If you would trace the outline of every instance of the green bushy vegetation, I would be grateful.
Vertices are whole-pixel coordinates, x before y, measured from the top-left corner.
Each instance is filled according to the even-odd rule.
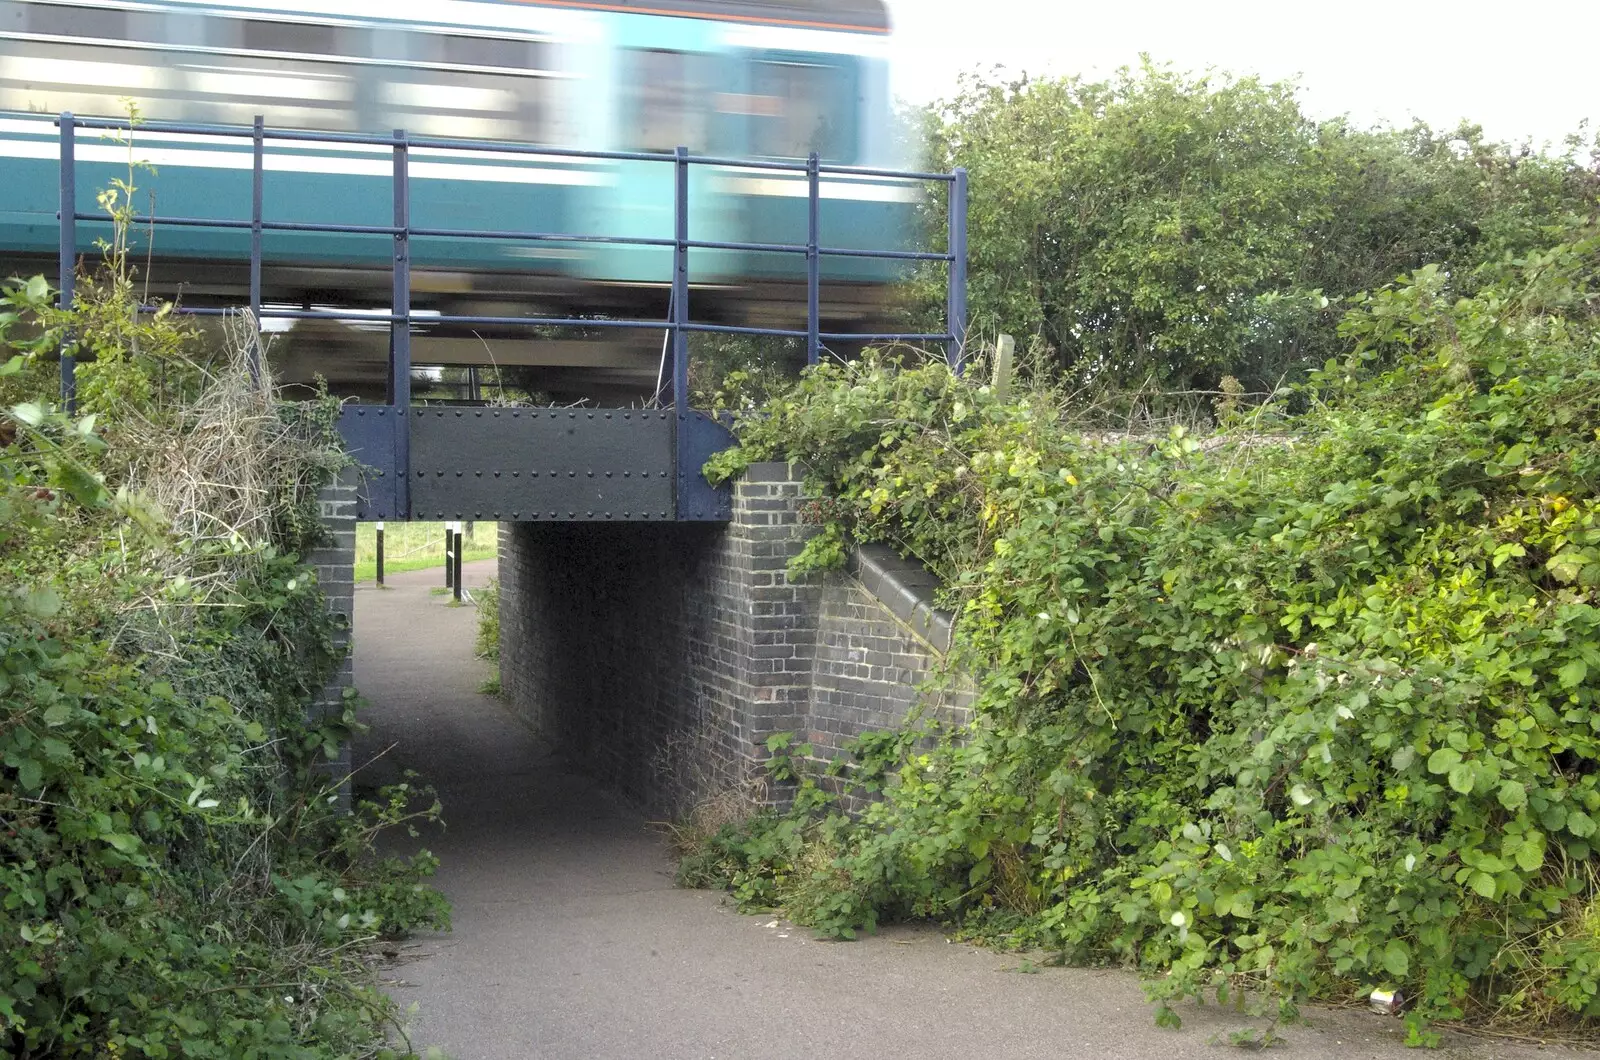
[[[975,722],[932,743],[915,728],[862,739],[853,780],[881,797],[855,819],[839,813],[814,782],[803,782],[793,811],[727,829],[683,863],[686,881],[727,884],[748,904],[777,905],[829,935],[848,936],[885,918],[942,917],[988,938],[1143,969],[1164,1021],[1184,996],[1349,999],[1382,984],[1401,987],[1411,1002],[1412,1041],[1429,1042],[1428,1021],[1464,1019],[1593,1026],[1600,996],[1600,428],[1600,239],[1591,221],[1466,276],[1431,266],[1359,299],[1338,329],[1345,353],[1262,405],[1221,399],[1215,434],[1104,435],[1084,431],[1070,384],[1006,400],[936,364],[825,364],[740,426],[742,448],[714,459],[711,472],[728,476],[754,458],[804,460],[827,501],[816,509],[824,524],[797,567],[835,563],[850,540],[887,541],[943,575],[959,615],[955,663],[976,685]],[[794,749],[778,745],[779,769],[795,772]]]
[[[1182,404],[1175,391],[1217,391],[1224,376],[1234,376],[1250,393],[1267,394],[1286,377],[1295,382],[1341,349],[1337,328],[1350,298],[1433,262],[1452,272],[1456,291],[1470,294],[1477,264],[1546,246],[1545,229],[1591,212],[1600,189],[1593,138],[1582,132],[1550,153],[1489,141],[1476,126],[1357,129],[1344,121],[1315,122],[1302,111],[1294,86],[1219,74],[1190,76],[1147,63],[1110,79],[971,79],[959,94],[921,114],[933,168],[967,167],[971,175],[970,259],[972,322],[977,334],[1013,333],[1087,400],[1137,407],[1141,388],[1160,391],[1165,405]],[[928,325],[942,321],[942,270],[930,287]],[[943,231],[944,202],[933,200],[928,211],[931,227]]]
[[[319,538],[315,491],[339,465],[329,403],[283,406],[249,374],[243,351],[255,337],[242,327],[231,349],[210,349],[169,310],[141,315],[120,235],[103,269],[83,277],[75,311],[55,311],[43,280],[7,283],[0,302],[0,585],[0,1053],[18,1058],[121,1057],[298,1060],[411,1055],[387,1045],[398,1016],[373,974],[377,940],[448,923],[444,899],[425,884],[436,863],[430,855],[385,860],[372,852],[374,833],[438,813],[428,794],[400,784],[344,814],[333,760],[354,726],[354,700],[313,717],[309,709],[346,650],[303,555]],[[65,338],[79,357],[80,410],[71,415],[55,408],[57,346]]]

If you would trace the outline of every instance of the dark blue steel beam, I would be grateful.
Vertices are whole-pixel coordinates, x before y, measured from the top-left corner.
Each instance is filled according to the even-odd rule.
[[[948,281],[946,322],[951,335],[947,349],[948,364],[959,374],[963,369],[968,317],[966,273],[967,258],[968,177],[965,168],[957,168],[953,173],[948,214],[948,240],[947,249],[951,259]]]
[[[59,220],[59,308],[70,311],[75,303],[76,235],[75,118],[69,111],[60,115]],[[75,357],[70,353],[74,339],[70,332],[64,332],[61,336],[59,390],[63,407],[69,412],[76,411]]]
[[[259,382],[261,366],[262,248],[264,198],[264,143],[265,137],[264,116],[256,115],[253,122],[252,153],[252,192],[250,286],[251,332],[249,354],[249,366],[252,382]]]
[[[820,264],[819,249],[820,165],[818,153],[813,152],[808,156],[807,169],[808,201],[807,275],[807,364],[813,366],[819,363],[822,344],[820,336]]]
[[[408,232],[410,220],[409,150],[404,129],[394,132],[393,178],[394,234],[394,255],[391,324],[390,403],[404,417],[411,403],[410,385],[411,365],[411,263]],[[405,419],[395,434],[395,471],[400,482],[398,502],[409,508],[410,476],[410,438],[409,419]]]

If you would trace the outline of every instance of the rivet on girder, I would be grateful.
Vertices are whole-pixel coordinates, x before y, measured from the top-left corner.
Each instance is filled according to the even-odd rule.
[[[458,418],[461,418],[463,414],[460,410],[456,410],[454,415]]]
[[[513,510],[512,515],[513,519],[519,518],[520,514],[520,510]]]
[[[384,470],[378,469],[376,473],[378,477],[383,477],[385,474]]]
[[[624,510],[623,515],[624,518],[631,518],[631,511]]]
[[[631,420],[631,413],[624,412],[622,417],[626,420]]]
[[[605,477],[609,479],[613,477],[613,473],[610,471],[605,472]]]
[[[493,418],[499,418],[501,414],[499,410],[495,410],[492,414]]]
[[[576,474],[575,470],[569,470],[568,474],[569,478],[575,478]]]
[[[612,413],[608,412],[604,416],[605,419],[608,420],[612,419]]]
[[[588,413],[586,418],[590,420],[594,419],[594,413]]]
[[[512,471],[512,478],[518,478],[520,475],[520,473],[516,471]],[[538,473],[534,472],[535,476]]]
[[[475,477],[480,478],[481,478],[482,474],[481,470],[475,472]]]
[[[586,472],[586,477],[590,478],[594,478],[594,472],[591,470]]]
[[[497,470],[493,472],[493,477],[497,478],[501,478],[501,472]]]
[[[417,478],[424,478],[426,473],[422,469],[417,472]]]
[[[588,518],[593,519],[595,514],[593,510],[588,510],[586,514]]]
[[[609,512],[605,512],[604,517],[608,520],[612,518],[612,514]]]
[[[437,477],[443,477],[445,474],[445,470],[441,469],[437,471]]]
[[[481,418],[483,412],[479,411],[475,411],[475,418]]]
[[[624,478],[628,478],[631,477],[631,472],[625,471],[624,472]]]
[[[551,518],[555,518],[558,514],[556,510],[552,510],[548,513]]]
[[[570,518],[575,518],[575,514],[577,514],[573,511],[569,511],[568,516]]]
[[[459,469],[456,473],[456,477],[463,477],[464,472]]]
[[[365,413],[365,409],[356,409],[358,417],[364,417]]]
[[[569,412],[569,419],[576,419],[576,412]]]

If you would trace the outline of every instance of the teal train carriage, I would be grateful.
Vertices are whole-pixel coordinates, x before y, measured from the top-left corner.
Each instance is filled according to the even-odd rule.
[[[131,100],[144,120],[245,125],[261,114],[269,128],[482,139],[594,151],[672,152],[796,162],[816,152],[824,163],[875,169],[904,168],[895,151],[887,65],[888,18],[880,0],[390,0],[325,0],[314,8],[245,0],[0,0],[0,272],[53,271],[58,237],[58,112],[118,118]],[[411,224],[417,228],[519,231],[672,239],[674,167],[658,162],[417,148],[410,159]],[[671,252],[667,247],[418,237],[413,244],[413,306],[422,313],[512,315],[666,314]],[[76,176],[80,211],[136,161],[137,208],[157,216],[249,219],[253,152],[248,139],[161,132],[155,125],[137,130],[132,143],[80,130]],[[392,223],[392,153],[382,145],[333,145],[268,139],[263,214],[271,221],[382,226]],[[266,300],[293,305],[387,306],[392,249],[385,236],[270,230],[264,238]],[[720,242],[805,243],[807,228],[807,174],[697,164],[690,173],[690,239]],[[803,255],[708,249],[690,253],[694,318],[738,325],[804,327],[807,266]],[[163,226],[140,238],[154,283],[194,304],[235,302],[248,285],[250,237],[248,231]],[[893,178],[829,173],[820,182],[820,241],[824,246],[870,250],[910,249],[922,187]],[[823,256],[824,331],[874,331],[899,266],[881,259]],[[87,251],[106,226],[82,223],[79,244]]]

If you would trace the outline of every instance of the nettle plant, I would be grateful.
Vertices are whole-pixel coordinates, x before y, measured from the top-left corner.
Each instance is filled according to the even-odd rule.
[[[1113,960],[1146,969],[1164,1020],[1176,998],[1256,992],[1289,1003],[1399,985],[1412,1000],[1413,1041],[1428,1042],[1427,1020],[1468,1018],[1539,1022],[1600,1017],[1600,768],[1600,299],[1600,241],[1588,227],[1552,249],[1487,266],[1474,298],[1457,298],[1437,268],[1362,299],[1341,328],[1352,353],[1317,372],[1286,408],[1225,409],[1215,436],[1089,437],[1069,426],[1046,394],[1005,403],[938,366],[826,365],[741,428],[744,447],[713,470],[773,456],[805,461],[829,495],[830,540],[887,540],[945,574],[959,610],[958,659],[978,685],[978,721],[930,754],[910,743],[878,740],[869,772],[887,778],[883,798],[850,827],[834,829],[818,879],[857,895],[847,921],[813,920],[831,932],[899,914],[957,918],[988,937],[1057,949],[1064,959]]]

